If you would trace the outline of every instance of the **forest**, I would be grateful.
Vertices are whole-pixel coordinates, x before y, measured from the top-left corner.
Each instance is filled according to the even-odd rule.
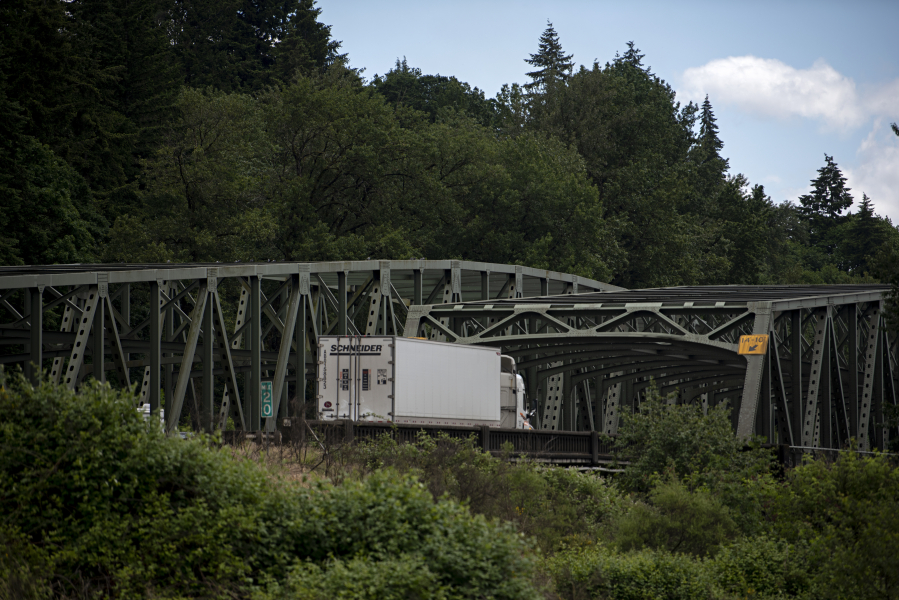
[[[899,298],[899,230],[861,190],[850,190],[835,157],[822,147],[821,168],[796,202],[777,199],[730,168],[711,99],[683,105],[632,40],[606,62],[577,67],[550,23],[522,62],[527,82],[507,84],[494,99],[454,75],[426,74],[400,57],[389,72],[368,76],[342,51],[314,0],[3,0],[0,17],[0,264],[298,261],[428,258],[519,264],[577,274],[629,288],[683,285],[889,283]],[[472,440],[422,436],[416,444],[398,445],[389,436],[349,447],[226,445],[220,435],[169,436],[134,410],[134,393],[91,382],[77,392],[0,369],[0,600],[179,599],[704,599],[899,599],[899,471],[894,453],[843,454],[785,469],[758,438],[747,443],[733,436],[728,407],[677,406],[652,389],[636,414],[624,416],[614,446],[619,468],[600,474],[482,453]]]
[[[573,273],[631,288],[702,284],[843,283],[893,279],[899,260],[899,229],[876,213],[864,191],[848,189],[836,158],[825,153],[817,176],[796,203],[776,201],[729,166],[711,102],[680,104],[672,87],[653,73],[633,41],[607,62],[577,67],[550,23],[522,64],[528,83],[506,85],[494,99],[452,75],[426,74],[399,58],[393,70],[367,78],[340,49],[313,0],[130,0],[9,0],[0,9],[4,33],[0,48],[0,236],[0,264],[56,263],[396,259],[460,259],[519,264]]]

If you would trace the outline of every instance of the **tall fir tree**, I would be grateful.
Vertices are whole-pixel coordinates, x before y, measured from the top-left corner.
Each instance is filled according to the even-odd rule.
[[[537,52],[524,61],[537,69],[526,74],[532,81],[524,85],[525,90],[532,95],[545,93],[553,89],[558,85],[567,82],[571,75],[574,65],[572,61],[573,55],[566,55],[563,50],[558,35],[551,22],[547,21],[548,25],[540,38]]]
[[[707,94],[701,106],[700,119],[699,146],[702,150],[700,156],[700,166],[709,176],[709,180],[723,180],[729,168],[729,160],[722,157],[721,152],[724,145],[719,136],[719,131],[714,113]]]
[[[297,72],[307,74],[323,69],[335,62],[345,60],[345,55],[337,54],[341,43],[331,39],[330,27],[319,22],[321,9],[315,6],[315,0],[174,0],[171,12],[172,30],[171,41],[186,85],[197,87],[211,86],[224,91],[257,91],[278,81],[288,82]]]
[[[799,200],[801,214],[808,219],[811,245],[816,247],[827,255],[833,255],[841,242],[833,234],[835,228],[846,222],[846,216],[841,214],[854,203],[850,188],[846,187],[846,179],[832,157],[825,154],[825,165],[818,170],[818,177],[811,181],[812,189],[811,193],[800,196]]]
[[[646,56],[640,53],[640,49],[636,47],[633,41],[627,41],[628,50],[622,55],[620,55],[616,52],[615,64],[625,64],[644,71],[651,74],[649,68],[643,66],[642,59]]]
[[[699,131],[696,141],[695,147],[691,149],[691,157],[695,165],[697,177],[697,182],[695,187],[696,199],[691,209],[694,212],[707,215],[715,212],[716,200],[726,181],[730,162],[720,154],[724,145],[719,136],[716,118],[707,95],[699,111]]]
[[[871,271],[869,262],[881,246],[887,242],[890,237],[891,224],[875,214],[870,198],[865,193],[856,213],[852,215],[844,252],[844,268],[851,273],[860,275]]]
[[[345,63],[348,55],[339,53],[341,42],[331,38],[331,26],[321,23],[319,19],[322,9],[315,6],[315,0],[283,0],[285,17],[274,30],[276,36],[272,52],[275,69],[275,76],[283,82],[289,82],[297,73],[306,74],[322,70],[335,63]]]

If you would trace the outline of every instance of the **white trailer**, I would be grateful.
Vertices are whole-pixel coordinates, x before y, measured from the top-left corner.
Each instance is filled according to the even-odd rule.
[[[523,379],[514,372],[514,360],[489,347],[469,346],[394,336],[323,336],[319,338],[318,361],[318,417],[325,420],[337,419],[429,425],[484,426],[527,429],[525,414],[526,409]]]

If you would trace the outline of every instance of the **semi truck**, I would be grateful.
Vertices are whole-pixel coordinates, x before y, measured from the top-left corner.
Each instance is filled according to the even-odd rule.
[[[318,350],[318,411],[320,419],[385,422],[428,425],[483,426],[530,430],[523,378],[516,372],[514,358],[502,355],[496,348],[463,345],[396,336],[321,336]]]

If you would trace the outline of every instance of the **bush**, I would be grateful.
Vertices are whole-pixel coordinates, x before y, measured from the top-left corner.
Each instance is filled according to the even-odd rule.
[[[754,538],[744,538],[720,550],[713,560],[707,563],[715,585],[723,594],[740,598],[765,597],[805,597],[810,593],[813,575],[806,544],[793,545],[781,540],[762,536]]]
[[[422,431],[415,444],[400,444],[387,435],[343,451],[353,456],[348,462],[352,468],[367,474],[386,467],[414,475],[425,484],[435,499],[445,496],[467,504],[472,512],[513,523],[520,531],[535,540],[539,547],[548,552],[554,549],[561,540],[568,538],[595,541],[614,516],[622,513],[629,504],[614,485],[594,474],[582,473],[574,469],[547,467],[524,461],[511,464],[507,457],[495,457],[479,450],[474,439],[451,438],[443,432],[432,438]]]
[[[407,581],[395,580],[393,585],[413,590],[432,580],[450,598],[535,598],[529,579],[532,564],[524,540],[509,527],[493,523],[450,500],[435,501],[419,482],[387,471],[340,487],[322,483],[307,489],[273,479],[254,463],[237,461],[217,449],[208,436],[189,440],[165,436],[157,424],[144,421],[134,408],[135,397],[93,382],[78,393],[44,383],[35,388],[21,378],[11,382],[0,372],[0,533],[19,558],[0,560],[0,574],[11,573],[5,589],[19,591],[23,579],[31,575],[36,584],[23,592],[37,598],[51,591],[56,597],[175,598],[240,598],[273,586],[326,594],[338,579],[329,569],[348,569],[362,578],[367,565],[381,563],[415,575]]]
[[[546,568],[558,597],[568,600],[593,599],[636,600],[683,599],[792,598],[819,598],[812,586],[813,576],[806,547],[764,537],[742,539],[729,546],[723,546],[714,559],[702,559],[660,550],[644,550],[622,553],[606,547],[581,548],[562,551],[548,561]]]
[[[770,473],[773,457],[771,451],[759,450],[744,451],[744,442],[736,438],[732,429],[729,407],[725,404],[709,408],[706,415],[698,404],[669,404],[675,397],[662,398],[654,386],[647,389],[646,397],[636,414],[622,414],[622,424],[615,442],[615,450],[620,458],[630,462],[621,479],[624,486],[634,491],[647,492],[663,473],[672,472],[681,478],[693,477],[697,483],[713,484],[725,473],[735,474],[738,480]]]
[[[813,562],[821,566],[815,579],[816,593],[823,598],[857,597],[862,598],[899,598],[899,470],[883,455],[864,457],[852,452],[844,452],[834,464],[822,460],[810,461],[792,470],[772,509],[775,526],[774,531],[788,541],[808,544]]]
[[[623,550],[648,548],[690,554],[699,557],[715,553],[720,545],[733,537],[737,530],[729,510],[720,501],[705,490],[690,491],[681,483],[675,480],[657,486],[648,494],[653,505],[638,504],[616,522],[615,535],[616,544]]]
[[[760,535],[768,530],[766,507],[770,504],[777,485],[772,474],[777,470],[773,452],[760,447],[756,439],[747,445],[733,434],[729,408],[725,405],[710,408],[705,415],[701,406],[668,404],[675,397],[662,398],[655,387],[650,387],[638,413],[623,415],[621,429],[614,448],[619,457],[630,462],[619,480],[625,489],[644,494],[660,482],[674,478],[682,480],[690,490],[707,490],[731,511],[731,516],[739,530],[745,536]]]
[[[546,567],[559,597],[566,600],[597,599],[636,600],[708,600],[712,591],[703,562],[690,559],[686,556],[647,550],[622,554],[605,547],[574,549],[560,552],[549,560]]]
[[[327,562],[323,567],[313,563],[303,563],[291,569],[283,585],[273,585],[263,594],[258,594],[256,600],[330,600],[343,598],[357,600],[422,600],[426,599],[441,600],[447,599],[449,592],[424,562],[413,557],[377,561],[367,557],[346,560],[334,559]]]

